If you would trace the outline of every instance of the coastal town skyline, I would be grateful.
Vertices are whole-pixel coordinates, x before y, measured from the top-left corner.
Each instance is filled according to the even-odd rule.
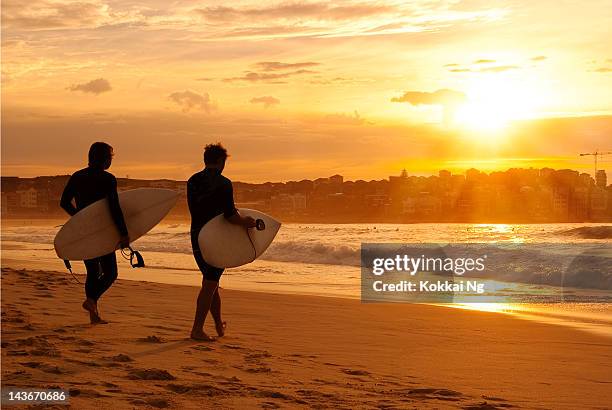
[[[484,222],[500,223],[612,221],[612,184],[608,184],[607,173],[602,169],[598,170],[595,177],[569,169],[556,170],[549,168],[516,168],[488,173],[473,168],[457,175],[447,170],[439,170],[438,175],[426,176],[409,175],[406,170],[384,179],[348,181],[338,174],[323,178],[283,182],[249,183],[234,180],[234,196],[237,207],[258,209],[290,222]],[[58,203],[69,175],[30,178],[2,177],[2,215],[9,218],[30,217],[64,217]],[[179,202],[170,214],[176,218],[189,218],[186,199],[186,182],[167,179],[150,180],[118,178],[118,191],[142,188],[156,188],[171,189],[179,192]]]

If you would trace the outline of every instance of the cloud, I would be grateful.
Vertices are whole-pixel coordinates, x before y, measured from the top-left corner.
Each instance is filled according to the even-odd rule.
[[[196,78],[196,81],[214,81],[214,78],[206,77],[199,77],[201,78]]]
[[[367,124],[371,125],[372,123],[368,121],[360,115],[358,111],[355,109],[352,115],[344,113],[337,113],[325,115],[323,118],[319,119],[319,123],[324,123],[332,125],[358,125],[356,126]]]
[[[271,71],[288,70],[292,70],[303,69],[320,65],[320,63],[312,62],[291,63],[273,62],[259,62],[254,65],[263,71]]]
[[[475,61],[474,60],[474,64],[486,64],[495,63],[495,60],[487,59],[480,59]]]
[[[68,28],[85,28],[98,27],[105,24],[117,23],[120,16],[113,14],[107,4],[97,0],[74,1],[70,2],[33,0],[26,2],[11,0],[2,2],[2,22],[5,27],[33,30]],[[122,14],[121,18],[127,17]]]
[[[496,66],[486,67],[479,70],[481,72],[495,72],[493,73],[503,72],[511,70],[519,69],[521,67],[514,65],[503,65],[499,66]]]
[[[531,61],[538,62],[543,61],[547,59],[547,57],[543,55],[539,55],[531,58]]]
[[[168,98],[180,106],[183,112],[188,112],[195,109],[204,110],[207,114],[215,108],[212,102],[208,93],[201,95],[189,90],[186,90],[181,92],[175,92],[169,95]]]
[[[307,74],[313,74],[317,71],[302,69],[300,70],[281,73],[269,73],[247,72],[244,76],[240,77],[236,77],[224,78],[223,81],[226,82],[242,81],[255,82],[261,81],[266,82],[277,82],[278,80],[285,79],[292,76]]]
[[[448,69],[449,72],[456,73],[462,73],[469,72],[480,73],[478,72],[485,73],[489,72],[496,73],[503,72],[518,69],[521,67],[514,65],[501,65],[499,66],[492,66],[484,67],[479,69],[461,68],[452,68]]]
[[[603,73],[607,73],[612,72],[612,67],[601,67],[594,70],[593,70],[594,72]]]
[[[91,93],[96,95],[113,90],[108,80],[101,78],[96,79],[86,83],[73,85],[67,88],[71,91],[80,91],[86,93]]]
[[[443,120],[446,125],[450,125],[453,120],[455,110],[457,106],[466,101],[467,97],[463,92],[447,89],[440,89],[434,92],[407,91],[402,96],[392,98],[391,102],[407,103],[414,106],[426,105],[435,106],[440,106],[444,108],[443,116]]]
[[[358,4],[338,6],[331,5],[325,2],[295,2],[293,3],[282,3],[277,5],[264,7],[238,8],[222,6],[196,9],[194,10],[204,18],[210,21],[227,21],[239,19],[253,19],[253,18],[266,20],[283,19],[298,19],[311,18],[319,20],[351,20],[365,18],[382,14],[389,14],[398,10],[394,7],[389,5],[375,4]]]
[[[251,105],[252,104],[263,104],[264,107],[267,108],[280,103],[280,100],[274,97],[270,96],[263,96],[261,97],[255,97],[250,100]]]
[[[407,91],[401,96],[392,98],[390,102],[408,103],[414,106],[423,105],[437,105],[444,106],[460,104],[466,100],[466,95],[462,92],[449,89],[440,89],[434,92]]]

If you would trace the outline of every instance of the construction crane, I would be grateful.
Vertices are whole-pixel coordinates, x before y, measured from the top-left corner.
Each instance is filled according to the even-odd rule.
[[[602,157],[605,155],[612,155],[612,151],[609,151],[601,152],[597,150],[595,152],[589,153],[582,153],[578,155],[583,156],[594,156],[594,172],[595,176],[597,174],[598,158],[598,157]]]

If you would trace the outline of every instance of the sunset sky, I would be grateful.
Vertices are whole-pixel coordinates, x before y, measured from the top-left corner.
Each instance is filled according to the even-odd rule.
[[[612,149],[612,8],[609,0],[569,1],[420,0],[416,1],[140,1],[136,0],[24,1],[2,1],[2,174],[22,176],[68,174],[85,164],[88,145],[99,139],[113,144],[116,155],[111,171],[120,177],[185,179],[201,167],[201,150],[206,143],[221,141],[232,154],[225,173],[233,179],[248,182],[283,181],[341,174],[348,179],[375,179],[397,174],[405,167],[410,174],[428,175],[444,168],[459,172],[473,166],[485,170],[547,166],[593,172],[592,158],[579,157],[578,153]],[[600,164],[610,173],[612,155]]]

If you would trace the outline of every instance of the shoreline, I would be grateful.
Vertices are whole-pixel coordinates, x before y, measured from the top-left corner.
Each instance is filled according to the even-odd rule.
[[[203,402],[216,407],[392,407],[502,409],[509,405],[524,408],[597,408],[607,405],[609,376],[605,358],[612,345],[608,339],[569,328],[521,320],[508,315],[424,305],[387,304],[366,306],[354,300],[313,296],[275,294],[222,289],[224,319],[228,321],[228,335],[212,343],[199,343],[186,339],[191,323],[197,290],[189,286],[119,280],[101,300],[101,310],[110,325],[90,326],[80,306],[83,288],[66,277],[28,270],[19,271],[2,267],[3,302],[3,386],[38,387],[58,386],[78,393],[70,402],[79,408],[131,408],[142,405],[163,408],[199,408]]]
[[[436,306],[446,309],[457,309],[484,312],[508,316],[527,321],[566,327],[612,339],[612,315],[594,314],[590,312],[576,311],[572,309],[559,311],[558,306],[546,306],[538,304],[511,305],[503,303],[458,303],[452,304],[387,302],[385,303],[373,303],[383,305],[387,304]],[[187,287],[199,289],[201,285],[200,272],[196,269],[155,269],[150,267],[133,270],[129,268],[124,264],[120,265],[119,279],[125,281]],[[271,289],[267,286],[257,288],[241,286],[225,286],[224,282],[229,280],[227,275],[220,281],[220,288],[231,291],[244,292],[252,292],[265,295],[319,297],[324,298],[357,301],[361,302],[360,296],[356,294],[328,294],[317,292],[296,291],[279,288]],[[51,274],[66,278],[75,283],[70,274],[59,259],[55,258],[54,262],[57,269],[44,269],[50,264],[48,260],[34,261],[22,259],[13,259],[2,257],[2,267],[17,270],[44,270]],[[157,280],[146,280],[147,271],[162,271],[155,275]],[[78,277],[85,277],[83,269],[77,269],[74,274]],[[183,273],[183,277],[177,278],[173,270]]]

